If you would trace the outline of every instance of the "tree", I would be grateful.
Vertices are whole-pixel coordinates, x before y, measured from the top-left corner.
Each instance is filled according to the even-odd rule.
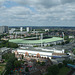
[[[6,70],[9,74],[12,68],[13,71],[14,67],[14,64],[12,63],[14,63],[16,59],[14,55],[15,54],[11,54],[9,58],[8,59],[7,63],[6,64]]]
[[[15,56],[14,52],[13,54],[11,53],[7,53],[3,55],[2,54],[2,58],[6,60],[7,61],[11,56]]]
[[[7,41],[2,40],[0,45],[0,49],[2,47],[14,48],[17,48],[18,46],[18,44]]]
[[[63,66],[62,62],[61,64],[60,62],[58,65],[59,68],[62,68]]]
[[[46,75],[58,75],[59,71],[59,69],[58,65],[54,65],[48,68],[48,74]]]
[[[51,71],[46,74],[48,75],[53,75]]]
[[[19,46],[15,43],[9,42],[5,45],[9,48],[17,48]]]
[[[67,64],[67,61],[65,60],[64,59],[63,63],[65,66],[66,68]]]
[[[75,49],[73,52],[74,56],[75,54]]]
[[[17,68],[21,67],[21,61],[16,60],[14,63],[14,67]]]
[[[68,40],[64,43],[67,44],[71,41],[69,40]]]
[[[25,69],[26,72],[29,72],[29,70],[27,66]]]
[[[72,51],[75,56],[75,48],[73,48]]]
[[[66,43],[63,42],[60,44],[64,45]]]
[[[41,66],[45,66],[45,62],[43,62],[42,61]]]
[[[22,55],[22,60],[24,57],[24,55]]]
[[[40,64],[40,61],[38,61],[38,64]]]

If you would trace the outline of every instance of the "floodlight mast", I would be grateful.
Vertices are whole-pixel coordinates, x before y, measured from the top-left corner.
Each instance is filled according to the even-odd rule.
[[[36,40],[38,38],[37,35],[37,31],[36,34]]]
[[[17,37],[17,31],[16,33],[16,39]]]
[[[62,32],[63,40],[64,43],[64,32]]]
[[[22,39],[22,34],[23,28],[21,27],[20,29],[21,33],[21,37]]]
[[[42,41],[43,39],[43,33],[41,33],[41,47],[43,47]]]

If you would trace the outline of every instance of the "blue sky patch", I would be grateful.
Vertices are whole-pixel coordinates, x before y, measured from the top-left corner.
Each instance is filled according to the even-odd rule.
[[[4,7],[5,6],[8,8],[15,6],[19,6],[19,4],[15,2],[11,1],[7,1],[4,3]]]

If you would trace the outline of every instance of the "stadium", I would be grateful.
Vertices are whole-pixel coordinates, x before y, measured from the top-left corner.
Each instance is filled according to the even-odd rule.
[[[26,45],[35,45],[36,46],[37,45],[42,46],[40,45],[45,46],[49,46],[53,44],[58,44],[63,42],[63,38],[57,37],[54,37],[50,38],[40,39],[38,40],[33,38],[32,40],[32,38],[28,39],[10,39],[9,42],[17,43],[19,45],[23,45],[21,46]]]

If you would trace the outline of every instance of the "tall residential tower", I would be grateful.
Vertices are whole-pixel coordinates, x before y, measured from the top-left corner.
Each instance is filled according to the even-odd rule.
[[[9,31],[8,26],[0,26],[0,33],[8,33]]]

